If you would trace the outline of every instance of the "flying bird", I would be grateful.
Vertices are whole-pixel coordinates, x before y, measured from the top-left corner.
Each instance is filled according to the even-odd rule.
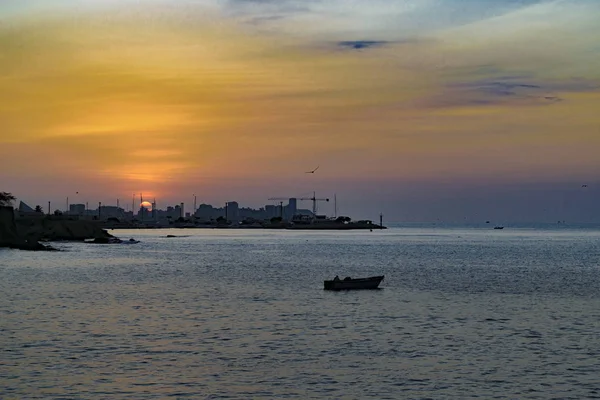
[[[318,171],[319,167],[318,165],[314,170],[308,171],[304,173],[310,173],[314,174],[317,169]]]
[[[582,187],[584,187],[584,188],[588,186],[587,184],[583,184]]]

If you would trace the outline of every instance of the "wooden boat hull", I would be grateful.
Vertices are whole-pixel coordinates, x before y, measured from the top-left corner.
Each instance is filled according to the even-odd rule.
[[[362,278],[346,280],[324,280],[324,289],[327,290],[339,291],[342,290],[359,290],[378,289],[379,285],[384,278],[384,276],[373,276],[375,277]]]

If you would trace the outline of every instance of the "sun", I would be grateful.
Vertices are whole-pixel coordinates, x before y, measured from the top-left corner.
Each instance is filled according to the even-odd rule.
[[[148,201],[143,201],[140,205],[140,207],[143,207],[147,209],[147,210],[151,210],[152,208],[152,203],[151,203]]]

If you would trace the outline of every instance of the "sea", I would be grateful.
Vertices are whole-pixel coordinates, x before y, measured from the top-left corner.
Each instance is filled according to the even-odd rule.
[[[99,245],[80,243],[55,243],[61,252],[34,252],[0,249],[0,399],[555,399],[600,399],[600,228],[569,227],[508,227],[500,229],[429,225],[369,231],[310,231],[218,229],[154,230],[115,230],[110,232],[123,239],[136,238],[141,243],[128,245]],[[324,292],[323,281],[334,277],[386,275],[379,291]]]

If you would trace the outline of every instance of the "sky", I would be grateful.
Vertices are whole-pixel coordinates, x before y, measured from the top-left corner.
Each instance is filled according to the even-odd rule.
[[[275,203],[269,197],[337,197],[339,213],[377,220],[381,211],[387,221],[555,221],[600,222],[600,23],[600,2],[593,0],[136,0],[3,0],[0,4],[0,190],[10,192],[28,204],[65,209],[67,196],[70,203],[131,204],[132,196],[157,201],[158,207],[184,202],[189,211],[194,201],[218,205],[230,200],[253,208]],[[319,210],[332,215],[331,201]]]

